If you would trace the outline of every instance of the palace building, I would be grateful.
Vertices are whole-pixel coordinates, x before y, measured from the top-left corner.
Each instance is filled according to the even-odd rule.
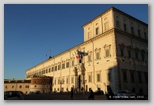
[[[108,92],[108,88],[111,88],[114,93],[120,90],[133,90],[137,92],[142,89],[144,93],[148,93],[148,24],[145,23],[113,7],[111,7],[103,13],[98,16],[82,26],[84,30],[84,42],[55,56],[48,59],[26,70],[26,80],[30,80],[35,77],[47,76],[52,78],[51,83],[45,80],[41,83],[47,83],[52,88],[48,89],[54,92],[58,92],[62,91],[65,92],[69,91],[73,85],[77,91],[83,90],[88,91],[90,87],[94,92],[99,88],[106,93]],[[31,89],[35,89],[35,85],[33,85]],[[40,83],[34,82],[39,85]]]

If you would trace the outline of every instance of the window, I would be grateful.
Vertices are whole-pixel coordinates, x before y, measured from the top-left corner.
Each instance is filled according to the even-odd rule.
[[[49,71],[50,73],[50,69],[49,67]]]
[[[66,79],[66,84],[70,83],[69,82],[69,76],[67,76]]]
[[[58,68],[59,71],[61,67],[61,66],[59,63]]]
[[[92,76],[90,74],[88,77],[88,81],[91,82],[92,82]]]
[[[62,69],[65,69],[65,63],[62,64]]]
[[[137,49],[136,51],[135,49],[135,57],[138,61],[139,60],[138,53]]]
[[[100,59],[100,52],[96,52],[96,59]]]
[[[109,49],[106,49],[105,52],[105,57],[110,57],[110,53]]]
[[[108,22],[105,22],[104,26],[104,30],[107,31],[109,28]]]
[[[88,39],[90,39],[90,36],[91,34],[89,30],[88,35]]]
[[[71,82],[73,85],[74,81],[74,76],[72,76],[71,78]]]
[[[100,56],[101,49],[99,48],[98,50],[96,47],[95,52],[96,56],[96,60],[101,59]]]
[[[131,50],[130,49],[126,50],[128,51],[128,58],[131,58]]]
[[[66,68],[70,67],[69,66],[69,62],[66,63]]]
[[[124,28],[125,33],[127,31],[127,27],[125,23],[123,24]]]
[[[127,70],[126,69],[122,69],[123,81],[123,82],[127,82]]]
[[[48,69],[46,69],[46,73],[48,73]]]
[[[96,31],[96,35],[100,34],[99,33],[99,28],[97,26]]]
[[[57,66],[55,66],[55,71],[57,71]]]
[[[124,56],[124,52],[123,48],[120,48],[120,52],[121,56]]]
[[[88,81],[89,83],[92,82],[92,73],[90,73],[92,72],[88,73]]]
[[[54,67],[52,67],[52,71],[54,71]]]
[[[131,27],[131,33],[134,34],[134,29],[135,28]]]
[[[145,31],[144,34],[144,38],[147,39],[147,36]]]
[[[145,61],[145,51],[143,49],[141,52],[141,57],[142,61]]]
[[[111,47],[111,45],[105,45],[104,47],[105,53],[105,57],[111,57],[110,51]]]
[[[141,36],[140,33],[140,29],[138,29],[138,36],[140,37]]]
[[[139,83],[142,83],[142,79],[141,72],[138,71],[137,73],[138,75],[138,79]]]
[[[135,81],[134,74],[134,70],[130,70],[130,74],[131,82],[134,83]]]
[[[101,81],[100,77],[100,73],[97,73],[97,77],[95,78],[97,78],[97,82],[100,82]]]
[[[116,27],[119,28],[120,28],[120,25],[118,20],[116,20]]]
[[[144,72],[145,82],[146,83],[148,84],[148,72]]]
[[[29,85],[26,85],[25,88],[29,88]]]

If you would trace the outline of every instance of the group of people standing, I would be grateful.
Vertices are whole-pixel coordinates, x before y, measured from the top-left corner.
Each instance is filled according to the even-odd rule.
[[[89,89],[89,93],[88,100],[94,100],[94,93],[92,89],[90,87]],[[74,87],[75,86],[71,87],[71,99],[73,100],[74,93],[75,91]]]

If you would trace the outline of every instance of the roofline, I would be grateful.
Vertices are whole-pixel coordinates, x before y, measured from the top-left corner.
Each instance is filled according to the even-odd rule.
[[[71,50],[76,48],[84,44],[85,44],[90,41],[94,41],[94,40],[102,35],[106,34],[107,33],[105,32],[101,34],[88,40],[81,43],[75,46],[64,51],[58,54],[53,57],[42,62],[38,64],[37,64],[34,66],[26,70],[27,71],[39,65],[48,61],[61,55],[65,53],[66,52],[71,51]],[[107,32],[108,32],[108,31],[107,30]]]
[[[148,26],[148,24],[136,18],[135,18],[132,16],[114,7],[112,7],[108,9],[93,19],[91,20],[87,23],[82,26],[82,28],[93,21],[94,20],[106,13],[111,10],[121,13],[126,16],[130,17],[135,20],[147,26]]]
[[[131,17],[132,18],[135,20],[140,22],[148,26],[149,25],[131,16],[132,16],[125,13],[124,12],[114,7],[112,7],[106,10],[107,10],[96,17],[87,23],[82,26],[83,27],[91,22],[95,19],[99,17],[107,12],[111,10],[115,10],[115,11],[119,12],[127,16]],[[66,52],[71,50],[70,50],[75,48],[87,42],[89,42],[91,40],[95,39],[96,37],[93,38],[83,42],[71,48],[68,49],[68,50],[66,50],[58,54],[55,56],[38,64],[37,64],[36,65],[26,70],[26,73],[27,71],[60,55],[61,55]],[[97,36],[98,37],[98,36]]]

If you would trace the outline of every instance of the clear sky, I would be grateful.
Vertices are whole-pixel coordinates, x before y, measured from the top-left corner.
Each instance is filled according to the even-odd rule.
[[[78,4],[72,4],[68,5],[64,4],[57,4],[59,5],[53,4],[49,5],[45,4],[44,5],[40,4],[35,4],[37,5],[31,4],[17,4],[19,5],[11,4],[5,4],[4,7],[4,79],[25,79],[26,71],[28,69],[47,59],[51,52],[51,56],[54,56],[58,54],[83,42],[83,31],[82,26],[108,9],[113,6],[118,9],[119,9],[128,14],[148,24],[148,5],[142,4],[122,4],[118,5],[106,4]]]

